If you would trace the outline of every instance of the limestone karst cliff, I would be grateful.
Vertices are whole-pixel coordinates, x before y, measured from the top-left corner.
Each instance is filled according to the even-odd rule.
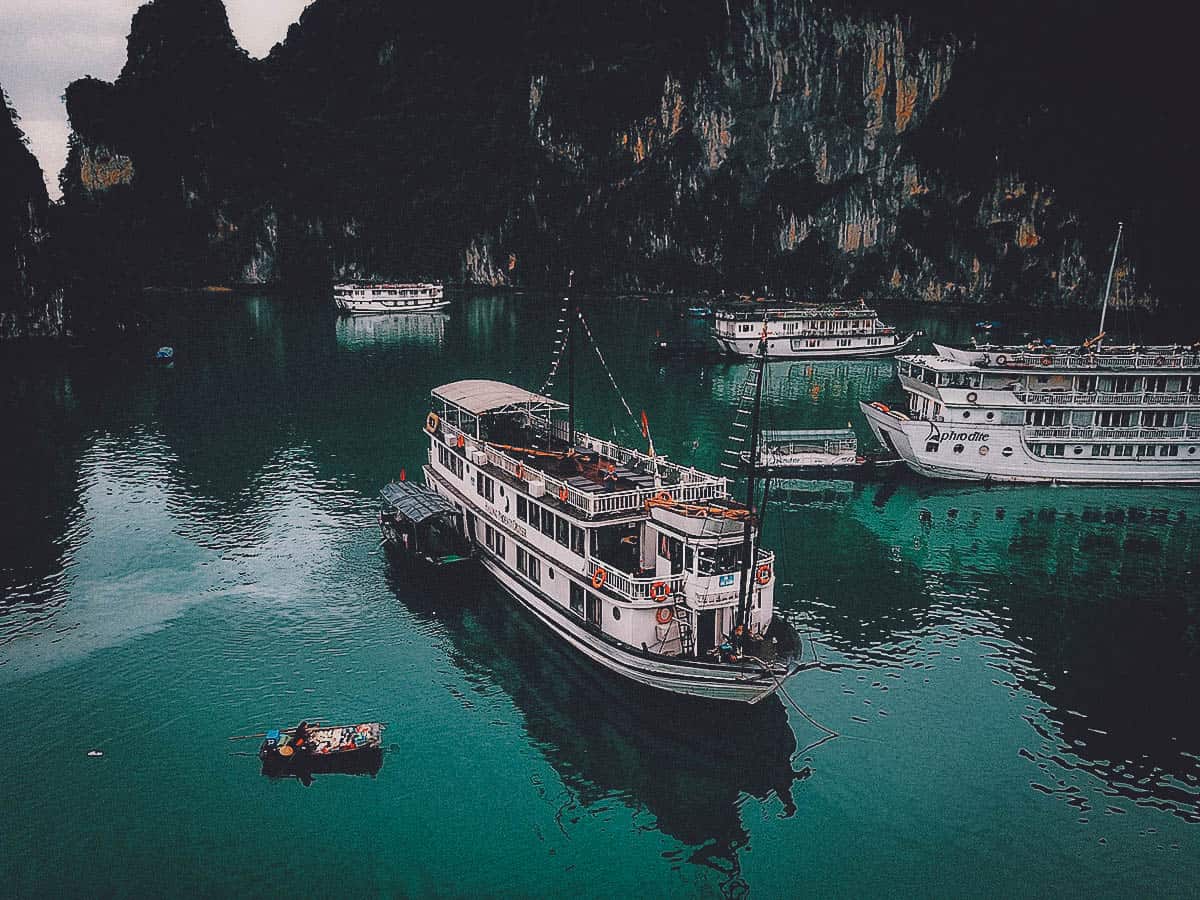
[[[46,241],[49,212],[47,193],[40,168],[26,144],[16,113],[0,89],[0,337],[35,335],[59,336],[63,327],[62,297],[48,260]]]
[[[1077,170],[1108,166],[1109,149],[1094,136],[1108,126],[1103,114],[1053,130],[1055,117],[1076,106],[1076,81],[1027,79],[1029,66],[1054,74],[1052,21],[1066,28],[1075,9],[1043,3],[1038,26],[939,8],[839,1],[705,0],[698,3],[618,1],[566,7],[537,0],[491,5],[315,1],[266,60],[250,60],[233,39],[221,0],[152,0],[133,17],[127,63],[114,85],[83,79],[66,90],[74,136],[63,180],[71,247],[110,277],[152,284],[318,282],[345,276],[433,277],[492,285],[558,285],[569,268],[586,288],[748,290],[797,296],[1072,305],[1096,303],[1116,218],[1140,201],[1114,168],[1109,204]],[[1143,216],[1147,234],[1132,242],[1117,279],[1121,302],[1149,305],[1187,281],[1153,252],[1155,216]],[[1014,27],[1037,30],[1022,58],[1007,59]],[[1053,143],[1042,159],[1037,142]]]

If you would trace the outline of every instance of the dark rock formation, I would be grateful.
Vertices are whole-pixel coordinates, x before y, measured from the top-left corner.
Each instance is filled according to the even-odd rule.
[[[1050,40],[1074,28],[1075,7],[1063,0],[1038,4],[1038,27],[970,16],[952,3],[903,14],[886,3],[751,0],[563,5],[533,0],[504,4],[316,0],[267,59],[256,63],[236,46],[220,0],[154,0],[134,16],[127,63],[116,84],[78,81],[66,93],[74,134],[63,180],[71,245],[106,277],[87,271],[87,282],[166,284],[320,282],[343,276],[436,277],[484,284],[558,285],[569,267],[588,288],[770,291],[793,296],[1095,305],[1118,215],[1137,224],[1117,281],[1121,301],[1149,305],[1158,293],[1181,298],[1195,278],[1153,252],[1163,204],[1127,189],[1137,170],[1116,167],[1108,145],[1094,139],[1112,118],[1058,120],[1089,89],[1084,79],[1030,79],[1029,69],[1058,74]],[[1082,167],[1127,183],[1100,202]]]
[[[33,335],[61,335],[63,327],[62,294],[56,285],[48,258],[46,239],[49,210],[48,197],[41,170],[28,148],[15,111],[0,89],[0,243],[0,338]]]

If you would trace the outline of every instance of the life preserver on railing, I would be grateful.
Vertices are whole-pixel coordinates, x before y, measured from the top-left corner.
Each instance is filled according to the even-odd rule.
[[[663,502],[670,502],[674,499],[668,491],[660,490],[654,495],[654,499]]]
[[[666,582],[656,581],[650,586],[649,593],[649,597],[659,603],[664,602],[670,594],[670,587]]]
[[[1165,366],[1166,362],[1166,357],[1159,355],[1161,356],[1156,357],[1155,362],[1155,366]]]
[[[463,434],[458,434],[456,442],[456,446],[460,449],[465,448],[465,438]]]
[[[605,583],[607,579],[607,571],[603,568],[597,568],[594,573],[592,579],[593,588],[600,589]]]
[[[436,433],[440,425],[440,418],[436,413],[431,411],[427,416],[426,425],[426,430],[432,434]]]
[[[568,490],[566,486],[562,486],[558,493],[558,499],[564,503],[568,501],[569,494]]]
[[[771,575],[771,568],[769,564],[763,564],[765,565],[760,565],[756,571],[755,578],[758,584],[765,585],[770,581]]]
[[[890,407],[883,403],[877,401],[870,404],[871,407],[876,409],[882,412],[886,413],[890,412]]]
[[[978,397],[977,393],[973,391],[966,394],[966,399],[968,402],[973,404],[977,402]]]
[[[998,366],[1002,366],[1006,365],[1008,361],[1006,356],[1002,354],[995,356],[995,364]]]
[[[673,620],[673,609],[670,607],[659,607],[656,612],[656,621],[661,625],[667,625]]]
[[[525,470],[523,464],[518,463],[515,473],[515,477],[519,480],[523,480],[524,478]]]
[[[1053,358],[1050,356],[1043,356],[1041,360],[1041,364],[1044,368],[1053,365]]]

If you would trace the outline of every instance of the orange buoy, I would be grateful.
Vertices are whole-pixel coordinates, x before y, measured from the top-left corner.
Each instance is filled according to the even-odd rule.
[[[667,625],[673,620],[673,609],[670,607],[659,607],[656,613],[656,621],[662,625]]]
[[[756,581],[761,585],[765,585],[770,581],[771,575],[771,568],[769,564],[766,564],[759,566],[756,572]]]
[[[592,584],[594,589],[600,589],[605,584],[607,577],[607,571],[603,568],[597,568],[592,577]]]
[[[567,502],[569,495],[567,487],[564,484],[560,489],[558,493],[558,499],[562,502]]]
[[[669,586],[666,582],[656,581],[650,586],[649,593],[650,598],[660,603],[664,602],[670,594],[670,590]]]
[[[426,427],[427,431],[432,434],[437,432],[440,425],[440,418],[436,413],[431,411],[427,416]]]

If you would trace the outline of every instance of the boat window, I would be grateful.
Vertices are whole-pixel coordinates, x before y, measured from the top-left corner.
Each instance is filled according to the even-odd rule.
[[[561,517],[555,516],[555,538],[557,542],[564,547],[569,547],[570,543],[570,527],[568,521]]]
[[[463,476],[464,463],[461,457],[451,451],[447,446],[439,443],[438,448],[439,460],[443,466],[450,470],[455,476],[461,479]]]
[[[600,598],[590,593],[585,594],[586,616],[587,621],[595,625],[600,625],[602,604]]]
[[[731,545],[717,548],[700,548],[697,553],[697,571],[699,575],[708,576],[738,572],[741,568],[741,545]]]
[[[685,548],[684,565],[686,571],[694,571],[695,554],[693,548],[690,546],[686,546]]]
[[[541,508],[541,516],[540,529],[543,534],[549,537],[553,538],[554,534],[554,525],[555,515],[547,508]]]
[[[671,537],[666,534],[660,534],[658,542],[658,556],[670,560],[670,570],[673,575],[681,574],[684,567],[683,542],[677,538]]]
[[[528,502],[524,496],[517,496],[517,516],[519,520],[523,521],[527,518]]]
[[[572,612],[581,617],[584,615],[585,608],[584,591],[580,585],[574,582],[570,583],[569,599],[570,607]]]
[[[489,502],[494,501],[494,481],[480,471],[477,475],[476,483],[477,493]]]
[[[517,547],[517,566],[519,571],[535,583],[540,583],[540,562],[536,557],[529,553],[523,547]]]
[[[570,527],[570,548],[572,552],[582,557],[584,554],[584,533],[583,529],[573,524]]]

